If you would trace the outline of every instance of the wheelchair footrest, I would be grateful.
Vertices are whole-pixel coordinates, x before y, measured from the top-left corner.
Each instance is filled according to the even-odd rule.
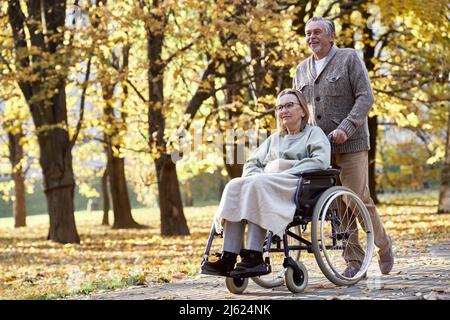
[[[255,277],[265,275],[271,273],[271,267],[269,264],[263,263],[251,268],[246,268],[234,270],[230,272],[230,277],[237,277],[242,278]]]
[[[228,277],[230,276],[229,272],[220,273],[220,272],[214,270],[210,270],[202,266],[200,269],[200,274],[216,276],[221,276]]]

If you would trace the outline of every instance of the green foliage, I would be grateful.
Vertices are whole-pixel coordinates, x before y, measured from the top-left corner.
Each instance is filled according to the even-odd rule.
[[[440,182],[441,163],[436,163],[433,165],[427,165],[426,161],[429,156],[424,147],[413,138],[404,142],[399,142],[387,144],[380,146],[379,155],[381,161],[379,161],[381,169],[377,177],[379,190],[390,191],[388,190],[401,191],[421,190],[425,188],[431,189],[438,189]]]

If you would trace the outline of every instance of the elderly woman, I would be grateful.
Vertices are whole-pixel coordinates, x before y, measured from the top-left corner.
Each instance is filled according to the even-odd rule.
[[[326,136],[319,127],[309,125],[309,111],[305,98],[300,91],[293,89],[285,89],[277,97],[276,113],[278,126],[278,132],[272,135],[261,144],[250,158],[245,163],[242,177],[231,180],[226,186],[215,217],[216,230],[220,231],[223,225],[224,234],[223,251],[220,259],[214,262],[205,262],[201,269],[202,274],[219,275],[228,275],[232,270],[234,275],[245,273],[259,274],[265,270],[262,253],[263,245],[268,229],[278,235],[282,236],[288,224],[292,221],[296,209],[294,201],[294,196],[298,181],[296,174],[309,170],[329,168],[330,162],[330,144]],[[242,248],[245,224],[248,224],[246,248]],[[236,264],[238,253],[241,257],[241,262]]]

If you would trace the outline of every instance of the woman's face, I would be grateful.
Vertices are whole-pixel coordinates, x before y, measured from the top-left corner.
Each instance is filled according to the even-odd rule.
[[[305,115],[305,112],[302,107],[301,107],[297,98],[294,94],[287,94],[280,97],[277,101],[277,108],[278,116],[282,122],[286,127],[289,133],[295,132],[299,130],[301,125],[302,119]]]

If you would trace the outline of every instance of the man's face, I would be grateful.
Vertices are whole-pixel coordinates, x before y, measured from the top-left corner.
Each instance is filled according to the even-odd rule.
[[[330,35],[327,33],[326,28],[324,23],[319,21],[314,21],[309,23],[306,27],[305,31],[306,35],[306,39],[308,46],[312,52],[320,58],[322,58],[327,54],[330,49],[332,45],[332,41],[334,40],[335,35],[334,33]]]

